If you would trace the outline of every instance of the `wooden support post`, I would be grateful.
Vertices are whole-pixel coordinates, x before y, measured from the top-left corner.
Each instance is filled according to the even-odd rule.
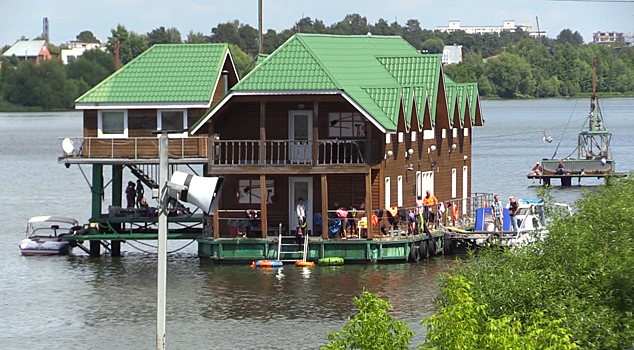
[[[370,169],[365,175],[365,215],[367,219],[367,226],[366,233],[368,239],[372,239],[372,224],[371,220],[373,204],[372,201],[372,170]]]
[[[101,249],[101,242],[98,240],[90,240],[89,243],[90,241],[89,245],[90,257],[100,257]]]
[[[267,210],[267,206],[266,195],[265,195],[267,187],[266,186],[266,179],[265,175],[260,175],[260,182],[261,204],[261,218],[262,234],[262,238],[266,238],[268,233]]]
[[[312,120],[313,128],[312,153],[312,164],[314,165],[318,164],[319,150],[319,145],[318,124],[319,102],[315,101],[313,104],[313,122]]]
[[[214,238],[217,239],[219,238],[220,221],[219,214],[219,205],[217,205],[213,215],[213,228]]]
[[[321,174],[321,201],[322,223],[322,237],[327,240],[328,237],[328,191],[327,174]]]
[[[215,130],[213,122],[210,122],[209,129],[208,140],[207,159],[208,157],[207,169],[203,168],[203,176],[204,176],[208,175],[212,168],[215,161],[215,143],[214,145],[215,139]]]
[[[366,131],[365,153],[365,159],[364,159],[366,164],[372,164],[372,131],[374,127],[369,121],[366,121],[365,129]]]
[[[266,137],[265,124],[266,106],[266,102],[262,101],[260,103],[260,130],[259,153],[259,164],[262,165],[266,164],[266,154],[265,143]],[[261,194],[264,196],[266,190],[266,186],[260,190],[262,190]]]
[[[122,207],[123,179],[123,165],[112,165],[112,206],[117,207]],[[111,257],[120,257],[121,255],[120,249],[121,245],[121,240],[112,240],[111,249]],[[117,232],[121,232],[121,223],[112,223],[112,229]]]
[[[93,164],[92,169],[93,172],[92,177],[92,202],[91,217],[91,221],[95,221],[99,219],[101,215],[102,203],[103,177],[103,164]]]
[[[121,240],[111,240],[111,246],[110,244],[111,250],[111,256],[114,257],[120,257],[121,255]]]

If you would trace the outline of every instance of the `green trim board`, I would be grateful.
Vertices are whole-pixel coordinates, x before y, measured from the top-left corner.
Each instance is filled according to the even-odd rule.
[[[227,44],[158,44],[151,47],[74,101],[77,105],[104,104],[167,103],[210,103],[223,67],[225,60],[231,57]]]
[[[425,95],[425,99],[417,98],[417,109],[424,111],[423,103],[428,103],[430,108],[432,123],[435,123],[436,107],[440,95],[439,90],[443,85],[441,55],[421,54],[400,36],[346,36],[297,33],[264,60],[231,89],[230,93],[202,117],[192,128],[192,133],[196,133],[230,98],[242,94],[265,94],[273,92],[286,93],[290,91],[299,91],[313,94],[338,92],[345,98],[350,100],[384,132],[389,133],[395,132],[398,125],[399,107],[405,111],[407,128],[411,123],[411,93]],[[419,124],[423,124],[424,113],[417,113],[419,117]]]

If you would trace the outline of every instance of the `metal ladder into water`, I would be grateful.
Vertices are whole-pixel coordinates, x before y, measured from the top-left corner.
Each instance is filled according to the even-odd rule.
[[[295,243],[296,236],[283,236],[282,234],[281,223],[280,225],[278,240],[278,253],[277,260],[284,262],[293,262],[300,261],[297,259],[284,259],[282,255],[289,254],[302,254],[302,258],[301,261],[306,262],[308,255],[308,235],[306,232],[304,235],[304,242],[299,244]],[[295,247],[296,250],[285,251],[283,247]],[[287,242],[292,239],[294,243],[284,243],[285,239]]]

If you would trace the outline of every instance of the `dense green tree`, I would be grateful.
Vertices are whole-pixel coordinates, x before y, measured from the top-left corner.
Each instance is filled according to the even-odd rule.
[[[147,33],[148,42],[148,46],[151,46],[155,44],[167,44],[182,43],[181,33],[179,32],[177,28],[166,28],[162,26],[154,29]]]
[[[324,350],[354,349],[373,350],[407,350],[414,334],[405,322],[394,319],[389,313],[393,306],[390,303],[380,298],[378,294],[363,291],[360,297],[355,297],[354,302],[359,310],[358,314],[351,318],[341,331],[328,334],[329,344],[320,349]]]
[[[515,54],[503,52],[497,57],[488,59],[487,64],[487,76],[490,82],[496,86],[497,94],[501,97],[512,98],[521,95],[532,95],[535,88],[535,82],[532,76],[530,66],[523,58]]]
[[[201,32],[195,32],[191,29],[187,35],[186,43],[195,44],[206,43],[208,42],[208,38]]]
[[[90,30],[86,30],[81,32],[76,36],[76,40],[78,41],[85,42],[99,42],[99,41]]]
[[[426,40],[420,45],[420,50],[421,48],[422,52],[426,52],[432,54],[442,54],[445,46],[442,40],[438,38],[431,38]]]
[[[3,53],[11,48],[12,45],[5,45],[0,49],[0,53]]]
[[[108,39],[107,50],[113,54],[115,51],[115,43],[118,39],[120,43],[120,60],[122,65],[126,64],[148,48],[148,41],[147,36],[128,31],[124,25],[118,24],[117,28],[111,29],[111,35]]]
[[[229,44],[229,49],[231,53],[232,58],[238,74],[240,77],[244,77],[249,71],[252,67],[253,58],[240,49],[237,45]]]
[[[556,39],[557,42],[561,44],[569,44],[577,46],[583,44],[583,38],[580,33],[576,31],[573,33],[571,29],[566,28],[561,31],[558,35]]]
[[[114,57],[111,53],[105,52],[99,49],[93,49],[84,52],[79,58],[70,61],[66,67],[67,71],[67,75],[69,79],[83,80],[89,88],[97,84],[113,72],[115,67]],[[79,93],[85,92],[84,90]]]

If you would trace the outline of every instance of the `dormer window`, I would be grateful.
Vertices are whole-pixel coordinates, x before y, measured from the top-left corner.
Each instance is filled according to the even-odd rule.
[[[188,128],[187,113],[187,109],[181,110],[157,110],[157,130],[180,130]],[[186,132],[170,134],[170,137],[187,137],[189,132],[185,131]]]

